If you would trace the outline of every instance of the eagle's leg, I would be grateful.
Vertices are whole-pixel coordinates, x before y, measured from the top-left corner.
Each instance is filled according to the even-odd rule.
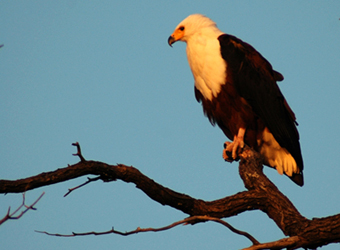
[[[240,128],[237,135],[234,136],[234,138],[233,142],[225,142],[224,146],[223,155],[224,160],[231,162],[237,159],[238,157],[238,149],[242,150],[244,146],[244,137],[246,130],[245,128]]]

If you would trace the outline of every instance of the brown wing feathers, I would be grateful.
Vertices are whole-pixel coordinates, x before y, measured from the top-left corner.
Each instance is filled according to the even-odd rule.
[[[291,153],[300,169],[304,169],[299,141],[299,135],[295,125],[295,116],[285,100],[275,81],[283,80],[283,76],[279,73],[273,70],[270,63],[250,45],[231,35],[224,34],[219,37],[222,57],[227,61],[227,82],[230,77],[235,88],[240,96],[246,100],[252,108],[253,112],[261,119],[271,132],[280,145],[285,148]]]

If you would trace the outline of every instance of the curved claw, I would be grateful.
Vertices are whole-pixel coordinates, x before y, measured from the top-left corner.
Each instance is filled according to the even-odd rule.
[[[231,162],[238,159],[238,154],[241,153],[241,152],[244,147],[244,138],[245,130],[244,128],[240,128],[237,136],[235,134],[233,142],[225,142],[224,146],[223,155],[224,160]]]

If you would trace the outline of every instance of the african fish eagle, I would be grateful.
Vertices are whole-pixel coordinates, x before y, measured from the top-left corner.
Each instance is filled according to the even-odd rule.
[[[280,175],[284,174],[291,178],[297,185],[303,186],[303,164],[295,115],[287,103],[276,82],[283,80],[283,76],[272,68],[271,64],[257,51],[250,45],[231,35],[225,34],[217,28],[216,24],[206,16],[199,14],[193,14],[184,19],[176,28],[167,41],[170,46],[177,41],[182,41],[187,43],[186,51],[188,60],[195,81],[195,96],[198,102],[202,103],[204,112],[212,124],[217,124],[232,142],[226,142],[222,157],[229,162],[238,158],[237,154],[246,144],[261,154],[264,160],[264,164],[277,170]]]

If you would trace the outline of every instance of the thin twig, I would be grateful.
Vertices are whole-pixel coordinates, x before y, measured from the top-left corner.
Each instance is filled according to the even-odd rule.
[[[88,176],[88,181],[87,181],[84,183],[75,187],[71,188],[68,189],[68,192],[63,196],[65,197],[71,193],[73,191],[77,189],[90,183],[91,182],[96,181],[102,178],[100,176],[95,178],[89,178]]]
[[[123,232],[115,230],[113,226],[111,230],[100,232],[93,232],[95,231],[90,232],[78,233],[72,232],[72,234],[60,234],[56,233],[56,234],[45,232],[47,231],[37,231],[35,232],[42,233],[43,233],[50,236],[69,237],[81,236],[94,235],[99,236],[97,235],[114,234],[118,234],[123,236],[127,236],[132,234],[136,234],[140,232],[148,232],[152,231],[153,232],[157,232],[167,230],[179,225],[187,223],[187,219],[185,219],[171,224],[167,226],[159,228],[143,228],[143,229],[139,227],[135,230],[130,231],[126,232]]]
[[[237,234],[242,235],[249,239],[254,245],[260,244],[253,236],[248,233],[244,231],[239,230],[235,228],[225,221],[221,219],[213,217],[205,216],[195,216],[198,217],[202,217],[200,218],[205,219],[210,221],[214,221],[223,225],[227,227],[228,229]]]
[[[219,223],[225,226],[233,232],[246,237],[255,245],[260,244],[254,237],[247,233],[236,229],[226,222],[218,218],[206,216],[193,216],[182,220],[178,221],[166,226],[159,228],[142,228],[138,227],[137,229],[130,231],[124,232],[118,231],[113,228],[113,226],[111,230],[100,232],[93,232],[95,231],[90,232],[78,233],[72,232],[72,234],[57,234],[49,233],[45,231],[36,231],[36,232],[45,234],[50,236],[67,237],[94,235],[99,236],[97,235],[114,234],[118,234],[123,236],[127,236],[132,234],[136,234],[142,232],[155,232],[164,231],[175,227],[182,224],[185,225],[199,222],[212,221]]]
[[[6,221],[12,219],[18,219],[22,217],[28,210],[36,210],[36,208],[34,208],[34,206],[42,197],[45,193],[44,191],[38,198],[37,200],[30,205],[28,207],[25,203],[25,193],[23,193],[23,199],[22,203],[15,211],[11,213],[10,211],[10,207],[9,207],[6,215],[0,221],[0,225],[4,223]],[[14,216],[22,207],[26,207],[25,208],[19,215],[15,216]]]
[[[76,143],[72,143],[72,145],[77,147],[77,153],[72,155],[77,156],[80,158],[81,162],[86,162],[85,158],[82,156],[80,145],[77,141]]]

